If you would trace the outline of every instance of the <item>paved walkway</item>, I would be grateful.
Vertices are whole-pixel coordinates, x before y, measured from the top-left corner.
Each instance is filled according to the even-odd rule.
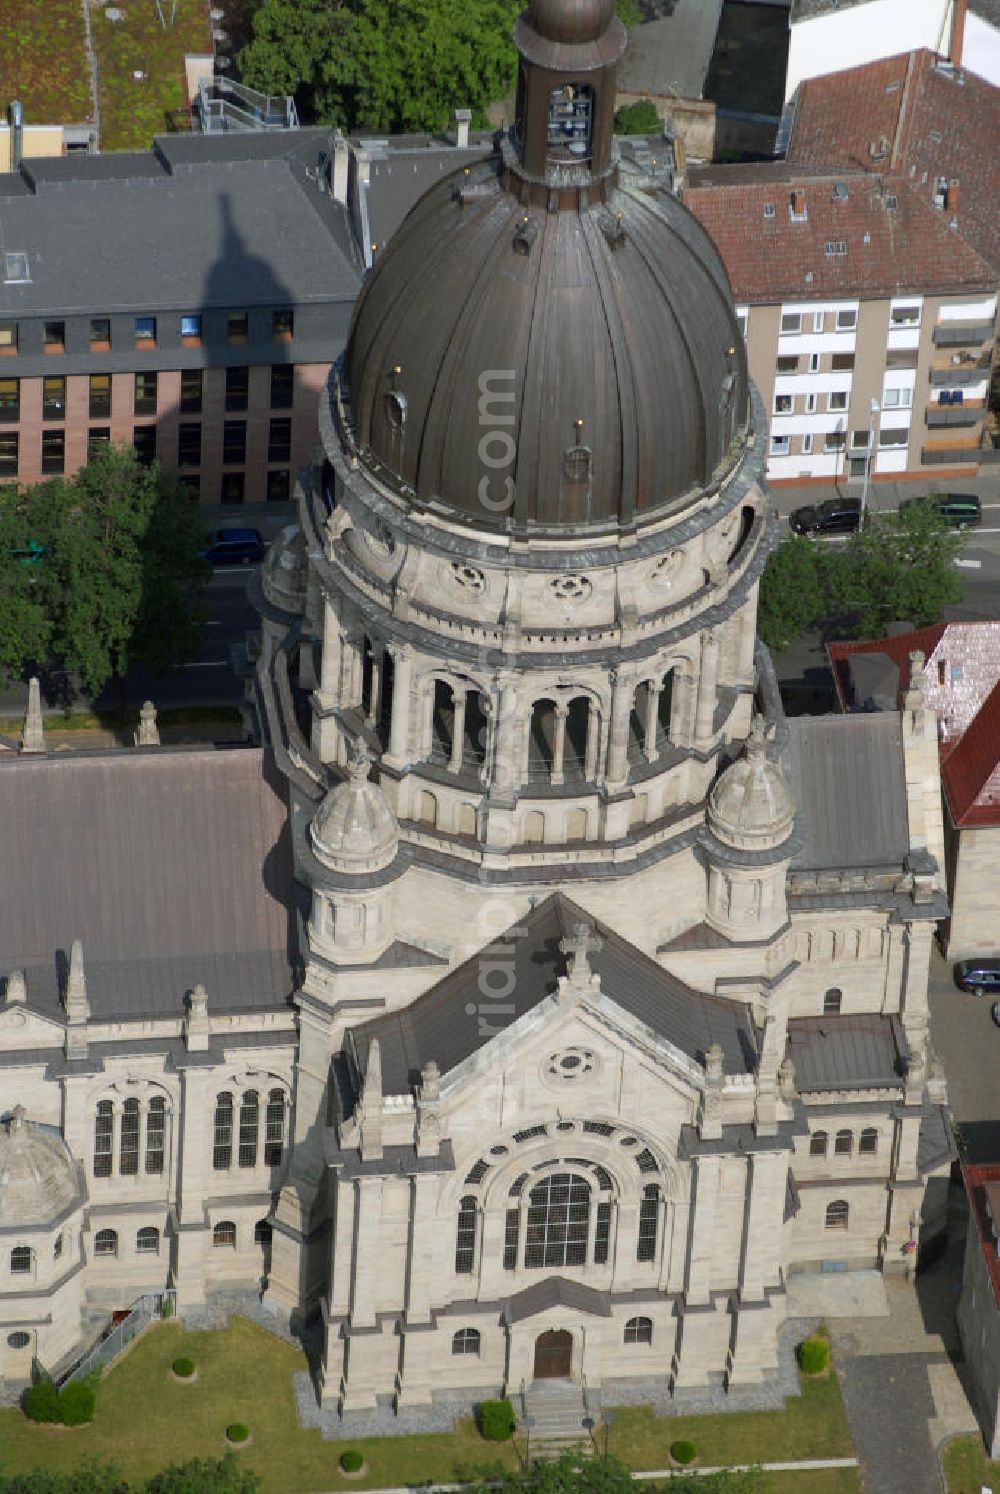
[[[670,1468],[634,1472],[632,1476],[637,1482],[657,1479],[693,1476],[709,1476],[723,1472],[743,1471],[752,1468],[761,1468],[766,1471],[783,1472],[807,1472],[812,1470],[858,1466],[856,1458],[835,1458],[758,1464],[715,1466],[700,1466],[686,1469]],[[458,1494],[469,1488],[467,1483],[446,1483],[422,1484],[418,1487],[427,1494]],[[412,1494],[415,1485],[386,1487],[374,1490],[371,1494]]]

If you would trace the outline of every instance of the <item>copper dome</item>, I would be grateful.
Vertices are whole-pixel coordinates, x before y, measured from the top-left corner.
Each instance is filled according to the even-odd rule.
[[[531,22],[537,32],[548,40],[564,44],[576,44],[594,41],[608,29],[614,14],[614,0],[533,0],[531,11]]]

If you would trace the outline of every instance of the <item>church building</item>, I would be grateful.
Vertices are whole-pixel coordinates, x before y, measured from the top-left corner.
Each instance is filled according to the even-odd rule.
[[[774,1371],[795,1273],[907,1268],[931,1180],[947,1173],[953,1153],[943,1073],[928,1045],[928,961],[935,922],[945,914],[935,719],[912,688],[900,713],[786,720],[755,624],[759,576],[778,531],[761,476],[768,440],[721,259],[705,232],[678,200],[618,158],[612,135],[616,70],[627,40],[611,0],[534,0],[514,25],[519,59],[516,117],[490,156],[431,187],[369,274],[319,408],[323,456],[300,477],[298,519],[272,547],[256,585],[261,628],[247,712],[259,745],[242,750],[0,755],[0,1266],[0,1375],[23,1379],[31,1357],[69,1362],[97,1312],[172,1285],[182,1313],[224,1292],[254,1294],[294,1328],[320,1317],[319,1403],[345,1415],[474,1400],[551,1378],[618,1396],[765,1381]]]

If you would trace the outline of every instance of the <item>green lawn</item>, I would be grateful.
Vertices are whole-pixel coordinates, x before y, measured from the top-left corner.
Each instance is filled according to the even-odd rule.
[[[108,1374],[100,1389],[95,1423],[74,1431],[34,1426],[17,1410],[0,1410],[0,1470],[11,1473],[35,1467],[66,1471],[87,1455],[114,1462],[126,1478],[143,1478],[173,1462],[196,1456],[219,1456],[224,1450],[224,1427],[236,1419],[248,1423],[254,1442],[239,1456],[260,1473],[266,1494],[299,1494],[452,1479],[497,1460],[514,1467],[518,1458],[513,1445],[484,1444],[469,1420],[452,1433],[325,1443],[318,1432],[299,1428],[294,1407],[291,1373],[306,1366],[301,1351],[238,1316],[225,1331],[191,1333],[174,1322],[153,1326]],[[659,1419],[640,1407],[620,1411],[609,1446],[635,1468],[663,1468],[669,1443],[682,1436],[694,1440],[704,1463],[751,1462],[852,1454],[836,1379],[805,1382],[803,1397],[790,1399],[784,1412]],[[804,1475],[769,1475],[770,1494],[859,1494],[854,1470],[832,1470]],[[361,1449],[370,1467],[365,1479],[346,1480],[336,1466],[345,1445]],[[199,1373],[196,1384],[180,1384],[171,1377],[170,1364],[182,1354],[194,1359]]]
[[[1000,1494],[1000,1464],[986,1459],[981,1439],[976,1435],[961,1438],[950,1441],[943,1453],[943,1461],[948,1487],[948,1494],[980,1494],[981,1488],[992,1488]]]
[[[615,1412],[608,1449],[635,1468],[666,1467],[669,1445],[680,1438],[692,1441],[698,1449],[700,1460],[708,1465],[778,1461],[855,1455],[836,1375],[802,1381],[802,1396],[787,1399],[784,1412],[729,1413],[717,1416],[673,1416],[659,1419],[647,1407],[627,1407]]]
[[[103,5],[91,8],[92,37],[98,61],[98,88],[101,117],[101,149],[147,149],[155,134],[189,127],[189,112],[184,67],[184,53],[204,54],[212,50],[208,0],[178,0],[175,23],[165,28],[161,26],[154,0],[122,5],[124,20],[108,22]],[[169,21],[172,0],[159,0],[165,16]],[[145,75],[141,80],[133,76],[137,70]]]
[[[4,0],[0,7],[0,107],[5,111],[10,100],[18,99],[24,104],[25,124],[85,123],[93,119],[81,0]]]

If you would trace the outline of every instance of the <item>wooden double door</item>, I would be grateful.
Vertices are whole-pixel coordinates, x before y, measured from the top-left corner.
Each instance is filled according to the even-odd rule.
[[[571,1374],[573,1340],[570,1332],[562,1330],[550,1330],[541,1334],[536,1340],[534,1360],[534,1376],[536,1380],[552,1378],[569,1378]]]

